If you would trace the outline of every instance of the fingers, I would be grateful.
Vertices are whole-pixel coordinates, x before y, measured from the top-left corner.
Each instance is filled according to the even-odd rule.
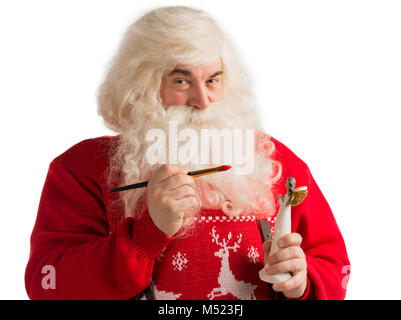
[[[188,197],[196,197],[196,193],[194,188],[187,185],[183,185],[177,188],[172,191],[172,199],[176,200],[180,200],[185,198]]]
[[[184,185],[186,185],[194,189],[195,189],[195,184],[194,180],[191,176],[185,175],[175,175],[166,179],[159,183],[159,185],[163,190],[167,190],[173,193],[178,188]]]
[[[186,169],[180,166],[171,164],[167,164],[160,167],[160,168],[153,172],[151,180],[155,182],[159,183],[168,178],[172,176],[179,175],[185,175],[189,172]]]
[[[267,240],[263,245],[265,258],[264,256],[265,265],[266,264],[270,266],[266,270],[267,275],[272,275],[285,272],[290,272],[295,273],[300,271],[306,269],[306,260],[305,255],[300,245],[302,241],[301,235],[297,233],[290,233],[280,238],[277,244],[280,248],[278,251],[269,256],[271,244]]]
[[[186,218],[193,216],[193,215],[196,211],[198,208],[198,200],[196,197],[190,196],[174,202],[176,207],[177,208],[183,212],[183,216]]]
[[[272,289],[278,292],[287,292],[294,289],[299,288],[305,285],[306,281],[306,272],[304,271],[300,271],[296,273],[291,277],[291,278],[285,281],[279,282],[274,284]]]
[[[266,274],[269,275],[273,275],[286,272],[296,273],[300,271],[302,271],[306,269],[306,265],[303,259],[301,258],[295,258],[293,259],[287,260],[271,265],[265,269]]]
[[[286,260],[294,258],[304,258],[304,253],[300,246],[302,242],[302,238],[300,234],[296,233],[285,234],[282,238],[280,238],[277,244],[280,249],[275,253],[270,256],[270,252],[272,241],[268,240],[263,243],[264,258],[264,262],[270,265]]]
[[[186,169],[176,165],[164,165],[157,170],[156,170],[150,179],[148,189],[150,194],[157,196],[161,198],[168,198],[174,200],[178,200],[190,196],[195,196],[196,190],[194,179],[186,174]]]
[[[168,236],[174,235],[182,226],[184,218],[193,216],[198,209],[199,204],[196,195],[196,190],[193,178],[187,175],[188,171],[177,165],[163,165],[153,173],[148,185],[147,200],[149,214],[152,220],[157,227]]]
[[[305,255],[304,254],[303,250],[298,246],[293,246],[282,249],[281,249],[276,252],[270,256],[269,256],[265,258],[265,263],[271,265],[284,261],[292,259],[297,258],[303,259]]]
[[[289,272],[292,275],[290,279],[274,284],[272,288],[276,291],[281,291],[290,297],[300,297],[306,288],[306,282],[307,267],[305,254],[300,246],[302,239],[301,235],[297,233],[292,233],[286,235],[279,239],[278,244],[279,250],[270,256],[271,241],[265,241],[263,244],[265,266],[266,265],[265,271],[267,275],[272,275]]]
[[[284,248],[292,246],[300,246],[300,245],[302,242],[302,237],[300,234],[296,233],[290,233],[285,235],[278,240],[277,245],[280,248]]]

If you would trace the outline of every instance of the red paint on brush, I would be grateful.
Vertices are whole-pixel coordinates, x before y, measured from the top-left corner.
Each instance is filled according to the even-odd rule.
[[[228,165],[223,165],[219,167],[218,166],[219,171],[225,171],[230,169],[232,167]]]

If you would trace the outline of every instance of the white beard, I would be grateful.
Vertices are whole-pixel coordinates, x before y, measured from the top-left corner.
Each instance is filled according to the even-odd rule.
[[[117,148],[117,152],[111,164],[114,171],[122,172],[122,179],[118,185],[126,185],[148,180],[152,172],[164,163],[170,163],[169,154],[171,150],[168,143],[169,139],[174,138],[169,135],[169,121],[174,121],[177,125],[177,133],[186,128],[194,130],[200,138],[201,129],[210,128],[219,129],[254,129],[256,134],[260,134],[260,128],[256,112],[239,112],[233,113],[222,103],[212,103],[207,110],[199,110],[193,107],[183,106],[173,106],[165,110],[160,106],[157,112],[144,112],[144,108],[136,108],[135,122],[129,131],[122,134],[120,144]],[[247,175],[236,174],[237,163],[220,163],[219,165],[228,164],[234,167],[227,171],[195,178],[196,192],[202,208],[221,209],[227,216],[246,215],[250,214],[261,217],[266,217],[274,214],[274,201],[271,189],[274,182],[278,180],[281,174],[281,165],[270,159],[270,155],[274,150],[274,145],[265,134],[264,142],[255,137],[256,144],[261,143],[269,146],[264,148],[256,148],[260,151],[255,152],[252,147],[253,157],[253,170]],[[145,142],[148,131],[157,128],[163,130],[166,136],[166,160],[155,164],[149,164],[145,154],[153,142]],[[120,193],[125,207],[125,217],[141,215],[146,206],[146,188],[127,191]],[[217,166],[212,161],[212,156],[207,163],[181,163],[178,156],[174,163],[182,166],[190,171],[208,168]],[[201,153],[210,152],[211,143],[209,149],[201,150],[198,145],[193,148],[198,148],[198,159],[205,155]],[[223,142],[219,153],[223,155]],[[187,146],[189,142],[184,142]]]

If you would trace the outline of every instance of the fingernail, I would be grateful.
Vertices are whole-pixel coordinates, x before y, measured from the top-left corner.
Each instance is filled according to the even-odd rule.
[[[272,274],[271,273],[271,269],[272,268],[268,267],[265,269],[265,273],[268,275]]]
[[[277,244],[279,247],[280,247],[284,246],[284,241],[280,240],[279,240]]]

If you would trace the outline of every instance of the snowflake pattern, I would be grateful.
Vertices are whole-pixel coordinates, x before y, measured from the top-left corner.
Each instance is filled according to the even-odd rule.
[[[185,268],[187,268],[187,265],[186,265],[188,261],[186,257],[186,254],[181,254],[181,252],[179,252],[175,255],[173,255],[173,259],[172,264],[174,266],[174,270],[182,271]]]
[[[256,248],[252,246],[249,248],[248,249],[248,258],[251,260],[249,261],[256,264],[258,261],[258,259],[260,256],[258,252],[257,248]]]

